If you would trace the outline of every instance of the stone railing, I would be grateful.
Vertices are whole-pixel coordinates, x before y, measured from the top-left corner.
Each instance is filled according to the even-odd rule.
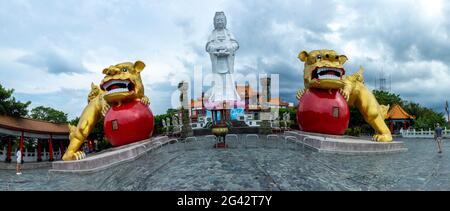
[[[403,138],[430,138],[430,139],[434,138],[434,130],[430,129],[426,130],[420,129],[422,130],[408,129],[406,130],[400,129],[400,133]],[[450,138],[450,129],[444,128],[443,127],[442,134],[444,138]]]
[[[37,150],[36,150],[32,152],[28,152],[26,149],[23,154],[23,161],[26,162],[37,162]],[[48,161],[50,158],[50,154],[44,149],[41,153],[41,157],[42,161]],[[7,151],[6,147],[2,150],[0,150],[0,162],[3,161],[5,161],[7,156]],[[53,159],[56,160],[60,160],[61,158],[61,152],[60,150],[56,151],[56,149],[53,153]],[[16,162],[16,155],[17,149],[15,149],[11,151],[11,162]]]

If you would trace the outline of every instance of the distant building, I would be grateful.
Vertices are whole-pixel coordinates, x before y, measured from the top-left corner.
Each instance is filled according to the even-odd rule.
[[[385,120],[391,131],[391,133],[394,133],[402,128],[404,129],[408,129],[411,125],[415,118],[415,116],[413,116],[407,113],[400,105],[396,104],[391,107],[391,108],[388,112],[386,117]]]
[[[240,97],[244,102],[244,107],[240,108],[236,106],[231,112],[233,120],[242,121],[246,123],[250,127],[259,126],[261,120],[279,120],[279,114],[278,109],[292,107],[293,103],[282,101],[280,97],[272,98],[270,91],[270,78],[261,78],[261,84],[264,85],[261,92],[256,92],[248,83],[244,85],[236,85],[236,89]],[[202,96],[196,99],[191,99],[190,106],[190,115],[191,121],[194,125],[193,128],[203,127],[211,120],[209,112],[205,107],[205,103],[207,102],[209,96],[202,92]]]

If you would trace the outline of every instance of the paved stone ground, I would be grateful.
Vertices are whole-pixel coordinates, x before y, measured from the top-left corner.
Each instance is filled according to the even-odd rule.
[[[90,174],[75,174],[47,173],[48,169],[30,170],[24,171],[23,175],[17,176],[14,171],[0,171],[0,190],[251,190],[401,190],[450,190],[450,144],[444,142],[444,154],[437,154],[434,141],[425,139],[421,140],[403,139],[408,148],[407,152],[393,154],[371,155],[340,155],[315,152],[306,148],[289,149],[281,144],[276,147],[240,148],[224,149],[219,150],[208,148],[204,144],[201,149],[187,150],[182,148],[180,144],[166,147],[157,152],[148,154],[131,163],[126,163],[101,172]]]

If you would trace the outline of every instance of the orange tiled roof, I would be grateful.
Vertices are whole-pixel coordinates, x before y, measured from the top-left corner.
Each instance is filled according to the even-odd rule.
[[[197,100],[191,100],[191,107],[197,108],[201,108],[202,107],[202,103],[201,99]]]
[[[415,116],[413,116],[407,113],[400,105],[396,104],[388,111],[386,118],[387,119],[415,119]]]
[[[60,124],[37,120],[25,118],[17,118],[6,116],[0,116],[0,128],[6,128],[11,130],[20,131],[24,130],[26,132],[31,132],[49,134],[49,133],[54,134],[69,134],[68,124]]]
[[[242,98],[240,99],[245,99],[245,87],[247,86],[243,85],[238,85],[236,90],[240,96]],[[251,98],[256,95],[251,86],[249,86],[248,91],[249,97]]]

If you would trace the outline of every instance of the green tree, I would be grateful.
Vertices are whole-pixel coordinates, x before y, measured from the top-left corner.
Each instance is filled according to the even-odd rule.
[[[440,112],[436,112],[431,109],[424,107],[423,107],[416,103],[412,102],[407,102],[404,107],[405,111],[412,115],[416,117],[416,120],[415,120],[413,125],[412,126],[417,129],[425,129],[434,128],[436,123],[438,123],[441,125],[446,125],[446,122],[444,113]]]
[[[166,114],[170,116],[170,117],[178,113],[178,110],[177,109],[169,108],[168,110],[167,108]]]
[[[380,105],[388,105],[393,106],[394,104],[398,104],[401,106],[405,105],[404,104],[404,102],[400,96],[396,94],[385,91],[378,90],[374,90],[373,93],[375,97]]]
[[[16,100],[12,95],[14,91],[14,89],[8,89],[4,88],[0,83],[0,115],[4,115],[16,117],[23,117],[27,116],[28,112],[27,108],[31,103],[32,102],[28,101],[24,103]]]
[[[42,120],[51,122],[56,123],[67,123],[68,119],[67,114],[61,111],[59,111],[50,107],[39,106],[32,109],[30,117],[34,119]]]

